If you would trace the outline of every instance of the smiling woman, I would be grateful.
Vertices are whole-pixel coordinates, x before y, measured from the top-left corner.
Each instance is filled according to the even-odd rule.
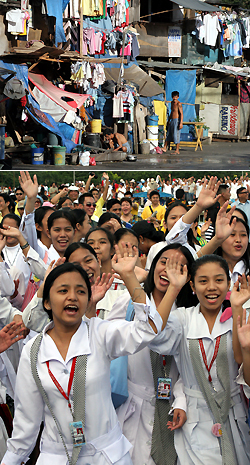
[[[53,269],[45,280],[43,298],[44,309],[49,313],[53,321],[46,325],[42,333],[28,342],[22,352],[16,383],[16,410],[12,437],[8,442],[8,449],[3,459],[2,465],[19,465],[26,462],[34,446],[42,419],[44,423],[41,444],[41,452],[36,465],[65,465],[69,463],[83,465],[106,465],[110,464],[125,465],[133,465],[128,451],[131,445],[122,433],[111,398],[110,375],[110,363],[114,358],[143,349],[161,329],[163,318],[146,304],[144,294],[138,292],[134,299],[136,318],[133,322],[120,321],[116,322],[103,321],[98,318],[86,318],[85,315],[91,295],[91,288],[87,274],[78,264],[66,263]],[[121,252],[117,250],[117,256],[113,263],[114,270],[120,274],[128,286],[131,294],[140,287],[133,270],[138,255],[130,246]]]

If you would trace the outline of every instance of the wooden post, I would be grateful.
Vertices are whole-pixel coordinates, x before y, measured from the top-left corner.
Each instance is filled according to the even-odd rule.
[[[240,95],[241,85],[240,80],[238,80],[238,142],[240,139]]]
[[[80,56],[82,59],[83,55],[83,10],[82,1],[80,1]]]

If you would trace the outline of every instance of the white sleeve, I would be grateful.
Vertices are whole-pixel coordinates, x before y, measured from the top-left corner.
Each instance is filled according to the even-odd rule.
[[[131,297],[129,293],[125,292],[122,296],[118,297],[113,305],[111,310],[108,315],[107,320],[125,319],[126,317],[127,308]]]
[[[14,307],[11,304],[6,297],[4,297],[0,296],[0,323],[4,326],[6,325],[12,321],[15,315],[19,315],[22,316],[22,313]]]
[[[185,320],[185,309],[179,308],[170,313],[167,323],[164,329],[155,337],[153,341],[149,343],[149,348],[155,352],[164,355],[175,355],[179,352],[179,347],[183,334],[183,330],[184,322],[181,320]]]
[[[13,295],[15,288],[14,282],[9,272],[7,267],[6,262],[0,262],[0,292],[3,298],[4,297]]]
[[[49,321],[48,314],[44,311],[42,303],[42,298],[38,298],[36,294],[35,295],[29,303],[24,310],[22,314],[23,323],[27,328],[40,333]]]
[[[149,318],[153,321],[157,329],[157,333],[161,331],[162,323],[162,319],[156,309],[152,307],[152,306],[148,298],[146,304],[133,303],[135,312],[135,319],[131,323],[124,320],[115,320],[102,322],[103,324],[99,326],[100,332],[98,337],[105,348],[107,354],[110,359],[114,359],[120,356],[133,354],[147,346],[151,340],[155,338],[156,334],[149,323]],[[103,326],[105,322],[107,325]]]
[[[250,387],[245,381],[243,373],[243,365],[242,363],[239,369],[238,375],[235,381],[237,382],[235,383],[242,385],[244,393],[249,400],[250,398]]]
[[[37,252],[42,259],[44,258],[45,254],[45,250],[39,246],[37,239],[37,234],[34,217],[34,212],[27,215],[25,211],[22,217],[20,226],[19,228],[24,237],[32,248]]]
[[[48,267],[48,262],[46,265],[44,262],[40,257],[38,253],[31,247],[30,246],[26,259],[25,259],[29,265],[31,272],[36,275],[35,276],[43,281],[44,279],[45,274]]]
[[[183,244],[187,242],[187,234],[192,224],[187,224],[183,222],[182,218],[180,218],[174,225],[172,229],[168,233],[165,238],[166,244],[166,245],[177,242]]]
[[[185,397],[184,389],[184,385],[181,377],[179,377],[179,378],[175,384],[173,390],[173,395],[175,399],[172,405],[171,411],[173,411],[175,409],[181,409],[185,411],[186,413],[187,408],[186,395]]]
[[[16,380],[15,399],[15,414],[13,424],[13,431],[11,439],[8,439],[7,444],[7,451],[3,458],[2,465],[19,465],[26,462],[35,445],[40,427],[44,412],[44,404],[40,393],[35,382],[31,372],[30,361],[30,352],[26,345],[22,352]],[[29,389],[25,389],[28,385]]]

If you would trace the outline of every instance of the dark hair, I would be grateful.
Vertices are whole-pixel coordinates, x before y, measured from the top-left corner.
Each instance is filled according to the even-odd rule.
[[[145,220],[142,220],[137,222],[132,226],[132,230],[136,233],[138,238],[141,236],[150,239],[156,243],[163,241],[164,241],[164,233],[161,231],[156,230],[153,224]]]
[[[218,187],[217,195],[221,194],[222,192],[229,188],[229,185],[225,184],[220,184],[219,189]]]
[[[54,221],[58,220],[56,219],[64,218],[70,223],[74,230],[76,227],[76,222],[72,212],[67,210],[59,210],[54,212],[53,212],[48,219],[48,230],[50,231],[51,227],[52,228]]]
[[[111,209],[113,205],[118,204],[120,205],[120,201],[117,199],[111,199],[106,202],[106,206],[107,210],[110,210]]]
[[[100,227],[98,227],[94,229],[89,230],[85,237],[85,241],[87,244],[87,241],[91,233],[98,231],[104,232],[106,234],[107,238],[110,243],[111,247],[111,250],[114,246],[114,236],[110,231]]]
[[[35,210],[35,223],[39,225],[40,226],[42,226],[42,222],[45,215],[48,211],[54,212],[54,210],[52,207],[46,206],[41,206]],[[37,229],[37,236],[40,240],[41,236],[41,231],[38,231]]]
[[[83,206],[85,198],[90,197],[88,198],[93,198],[94,201],[94,199],[93,195],[89,192],[88,192],[81,194],[78,200],[79,204],[82,204]]]
[[[131,198],[127,197],[123,197],[120,201],[121,206],[123,204],[121,203],[128,202],[132,207],[132,202]]]
[[[8,218],[11,219],[15,220],[17,224],[18,227],[18,229],[21,223],[21,218],[17,215],[13,213],[8,213],[10,214],[6,214],[2,219],[1,223],[1,227],[3,226],[4,220]]]
[[[10,213],[14,213],[15,208],[15,204],[14,201],[11,196],[5,193],[0,192],[0,197],[2,197],[3,198],[5,203],[9,202],[9,204],[8,208],[10,212]]]
[[[235,208],[234,212],[237,211],[238,212],[241,214],[246,224],[249,226],[248,219],[248,218],[245,212],[239,208]],[[233,214],[233,216],[235,216],[237,215],[234,215],[234,213]]]
[[[230,283],[230,278],[229,269],[228,265],[225,259],[218,255],[210,254],[211,255],[206,255],[194,261],[191,268],[191,280],[194,284],[194,280],[197,272],[200,267],[209,263],[217,263],[224,271],[226,275],[228,283],[229,281]]]
[[[98,223],[98,227],[101,227],[104,223],[108,222],[111,218],[113,218],[117,220],[121,226],[122,228],[122,223],[120,217],[114,213],[108,211],[104,213],[100,216]]]
[[[60,265],[52,270],[49,275],[49,279],[46,279],[44,283],[43,297],[42,304],[43,302],[43,307],[46,312],[51,320],[53,319],[52,310],[47,310],[44,305],[45,301],[50,299],[49,298],[50,292],[52,286],[57,278],[62,275],[66,273],[73,272],[77,272],[81,275],[85,282],[87,286],[88,292],[88,301],[90,301],[91,295],[91,288],[88,276],[85,270],[79,265],[71,263],[65,263],[61,265]]]
[[[239,187],[241,188],[238,188],[236,192],[236,193],[238,197],[238,193],[239,194],[243,191],[248,189],[244,187]]]
[[[160,197],[160,193],[156,190],[152,190],[149,195],[150,200],[151,199],[153,195],[158,195],[159,199]]]
[[[194,259],[190,251],[184,246],[179,243],[173,243],[166,246],[159,251],[156,255],[153,260],[147,277],[144,285],[144,289],[149,298],[155,287],[154,274],[156,265],[163,253],[168,250],[179,250],[185,257],[187,261],[187,267],[189,276],[191,273],[191,267],[194,262]],[[181,290],[177,297],[176,302],[178,307],[182,306],[189,307],[197,304],[198,302],[196,295],[193,295],[191,288],[189,283],[186,283]]]
[[[177,91],[173,91],[171,95],[173,96],[171,97],[178,96],[179,96],[179,92]]]
[[[57,211],[58,210],[61,209],[64,202],[69,199],[71,201],[72,205],[73,203],[69,197],[68,198],[68,194],[67,196],[61,197],[58,202],[56,206]]]
[[[93,196],[93,192],[96,191],[99,193],[99,189],[95,187],[93,188],[89,191]]]
[[[185,194],[184,190],[182,188],[178,188],[176,191],[175,196],[176,194],[176,198],[177,200],[182,199]]]
[[[90,245],[85,242],[74,242],[68,246],[64,254],[65,259],[66,257],[66,262],[68,262],[71,255],[73,253],[77,250],[80,249],[85,249],[89,251],[95,258],[98,262],[98,258],[97,255],[95,251]]]
[[[21,186],[19,186],[15,189],[15,193],[18,191],[22,191],[23,194],[24,192]]]
[[[120,228],[114,233],[115,243],[118,244],[118,242],[122,239],[124,235],[129,234],[130,234],[136,238],[138,241],[138,235],[130,228],[131,229],[125,228]]]
[[[126,191],[125,193],[123,199],[124,197],[130,195],[128,196],[133,197],[133,195],[130,191]]]
[[[241,258],[242,261],[243,259],[246,270],[249,270],[250,251],[250,245],[248,241],[248,245],[246,250],[244,254]],[[243,224],[246,230],[249,239],[249,227],[247,223],[241,218],[232,216],[230,223],[230,225],[235,217],[236,219],[236,223],[238,223],[239,222]],[[222,257],[223,255],[223,247],[222,249],[223,244],[222,242],[222,245],[213,253],[216,254],[218,256]]]
[[[167,219],[169,215],[173,208],[180,206],[184,208],[187,211],[189,211],[189,209],[187,205],[177,200],[178,201],[175,201],[169,205],[167,209],[166,210],[164,217],[164,221],[167,222]]]
[[[85,219],[87,214],[85,210],[84,209],[80,209],[76,208],[77,209],[72,210],[72,213],[75,218],[76,221],[76,225],[78,222],[81,226],[82,225]]]

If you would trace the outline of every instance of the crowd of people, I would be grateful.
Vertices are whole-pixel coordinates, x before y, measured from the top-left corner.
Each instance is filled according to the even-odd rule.
[[[171,179],[151,178],[146,180],[115,183],[103,172],[101,184],[95,184],[95,173],[90,173],[87,182],[58,186],[53,182],[50,187],[39,185],[36,175],[32,178],[28,172],[20,172],[18,187],[14,190],[2,187],[0,194],[0,302],[0,458],[2,465],[38,464],[123,465],[196,465],[201,464],[248,465],[250,460],[248,401],[250,394],[250,288],[249,261],[250,181],[247,174],[239,179]]]

